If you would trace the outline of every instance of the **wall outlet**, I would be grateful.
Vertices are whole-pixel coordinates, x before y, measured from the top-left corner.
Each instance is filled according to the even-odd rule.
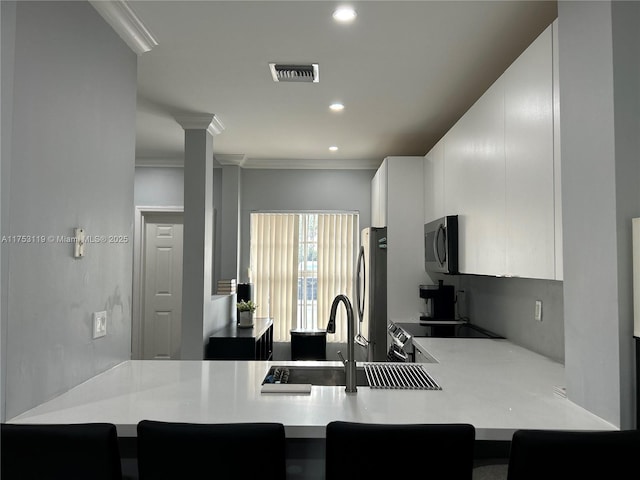
[[[102,337],[106,335],[107,321],[107,311],[102,311],[100,312],[93,312],[93,339]]]
[[[542,321],[542,301],[538,300],[536,300],[535,305],[535,310],[534,317],[536,321]]]

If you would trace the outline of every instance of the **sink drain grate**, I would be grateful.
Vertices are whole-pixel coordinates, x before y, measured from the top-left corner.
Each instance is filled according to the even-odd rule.
[[[365,363],[364,368],[370,388],[389,389],[407,389],[430,390],[443,390],[436,381],[426,372],[421,364],[389,363]]]

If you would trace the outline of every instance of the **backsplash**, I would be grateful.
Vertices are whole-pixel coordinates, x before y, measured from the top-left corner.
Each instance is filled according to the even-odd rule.
[[[471,323],[478,325],[505,337],[515,343],[564,364],[564,340],[563,285],[561,281],[467,275],[443,276],[432,279],[436,281],[441,278],[445,284],[454,284],[457,290],[464,290],[465,304],[462,309],[470,319]],[[535,301],[542,301],[542,321],[535,320]]]

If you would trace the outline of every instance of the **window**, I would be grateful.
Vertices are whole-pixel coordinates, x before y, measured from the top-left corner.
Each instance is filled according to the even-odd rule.
[[[289,341],[291,329],[315,330],[325,328],[328,321],[331,303],[335,296],[342,293],[353,299],[355,258],[358,226],[358,215],[354,213],[251,213],[251,270],[259,316],[270,316],[274,318],[274,341]],[[328,337],[327,341],[346,341],[346,315],[342,308],[338,314],[336,334]]]
[[[318,229],[318,214],[299,214],[298,276],[297,280],[298,290],[297,317],[296,328],[308,330],[312,330],[318,328],[317,306],[317,289]]]

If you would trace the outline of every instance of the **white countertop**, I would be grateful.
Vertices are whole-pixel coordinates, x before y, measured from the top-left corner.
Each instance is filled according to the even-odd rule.
[[[562,365],[513,344],[506,340],[421,338],[414,340],[418,347],[429,352],[440,363],[425,364],[425,368],[442,387],[441,391],[383,390],[358,387],[357,394],[347,394],[342,387],[313,386],[310,394],[261,394],[261,382],[271,365],[292,362],[230,361],[126,361],[59,396],[12,419],[9,423],[61,423],[108,422],[116,425],[120,436],[135,436],[137,423],[144,419],[200,423],[265,422],[283,422],[288,437],[309,438],[324,438],[326,424],[334,420],[376,423],[472,423],[476,429],[476,438],[480,440],[509,440],[514,430],[521,428],[612,430],[614,426],[553,392],[554,385],[563,385],[564,369]],[[299,362],[312,365],[326,362]]]

